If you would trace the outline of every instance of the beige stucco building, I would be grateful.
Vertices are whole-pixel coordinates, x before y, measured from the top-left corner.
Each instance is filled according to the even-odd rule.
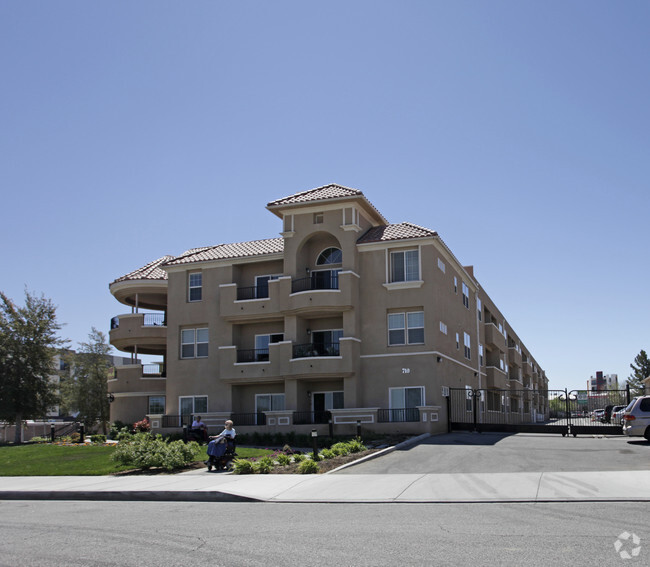
[[[111,406],[111,420],[133,421],[149,414],[155,430],[177,429],[192,414],[200,414],[209,426],[216,429],[232,416],[238,431],[290,432],[332,427],[338,435],[353,432],[358,423],[374,431],[437,432],[447,431],[447,388],[489,389],[485,407],[507,404],[509,411],[531,412],[529,397],[521,391],[547,391],[547,380],[543,370],[474,277],[473,268],[462,265],[435,231],[408,223],[390,224],[360,191],[336,185],[328,185],[269,202],[266,208],[280,219],[282,237],[192,249],[178,256],[165,256],[111,283],[110,291],[119,302],[131,307],[131,312],[113,318],[109,340],[117,349],[137,355],[158,354],[161,363],[118,368],[108,387],[116,399]]]

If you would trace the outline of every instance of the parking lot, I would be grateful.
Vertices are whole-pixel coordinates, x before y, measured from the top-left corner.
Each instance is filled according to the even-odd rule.
[[[421,474],[540,472],[607,471],[627,471],[650,470],[650,443],[641,438],[630,438],[623,436],[591,436],[563,437],[559,435],[531,434],[473,433],[459,432],[427,438],[418,444],[342,470],[335,474]]]

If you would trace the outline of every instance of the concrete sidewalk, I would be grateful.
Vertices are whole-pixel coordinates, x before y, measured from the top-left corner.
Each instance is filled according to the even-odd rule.
[[[597,501],[650,501],[650,471],[487,473],[458,474],[316,475],[240,475],[209,473],[202,469],[174,475],[156,475],[81,477],[4,477],[0,479],[0,500],[98,500],[111,501],[128,500],[151,501],[250,501],[296,503],[431,503]]]

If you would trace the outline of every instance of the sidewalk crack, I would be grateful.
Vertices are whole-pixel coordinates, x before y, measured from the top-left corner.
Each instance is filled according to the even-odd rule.
[[[401,496],[403,494],[409,489],[417,482],[421,480],[428,475],[426,474],[422,474],[417,478],[415,479],[406,486],[404,488],[399,494],[392,499],[393,501],[397,501]]]

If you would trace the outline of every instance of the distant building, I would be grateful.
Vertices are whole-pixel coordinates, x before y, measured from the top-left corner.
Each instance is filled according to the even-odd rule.
[[[618,390],[625,386],[619,386],[617,374],[609,374],[605,375],[602,371],[597,371],[595,377],[591,376],[587,383],[587,389],[590,391],[599,391]]]

